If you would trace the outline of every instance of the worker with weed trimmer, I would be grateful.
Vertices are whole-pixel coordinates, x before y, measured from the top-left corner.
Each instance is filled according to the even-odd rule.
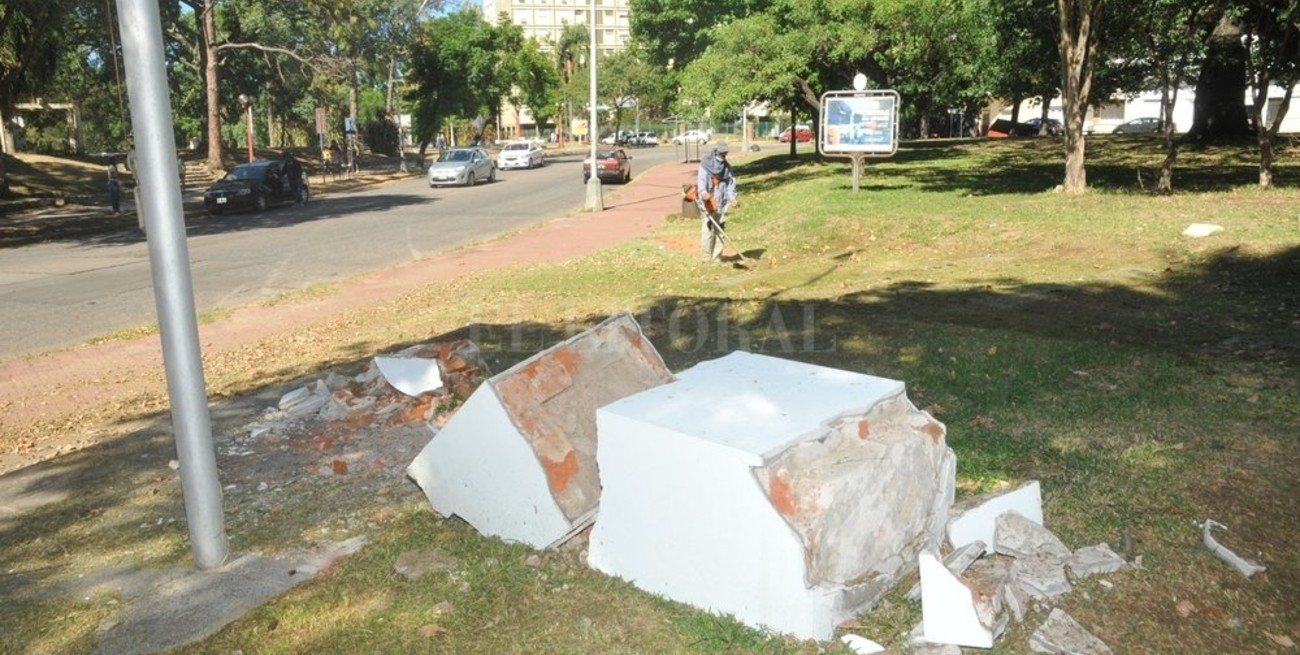
[[[738,206],[736,180],[727,159],[728,145],[725,140],[719,140],[708,154],[701,159],[697,175],[695,199],[701,215],[701,259],[706,262],[718,261],[728,239],[724,230],[727,210]]]

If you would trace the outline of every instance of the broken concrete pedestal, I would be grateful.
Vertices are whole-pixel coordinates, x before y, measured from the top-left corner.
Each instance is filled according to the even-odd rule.
[[[601,407],[597,413],[602,494],[600,517],[590,536],[589,562],[594,568],[626,579],[645,590],[713,612],[731,614],[744,623],[806,638],[828,639],[839,622],[869,607],[914,566],[920,550],[939,546],[955,484],[955,458],[946,445],[944,427],[908,402],[902,382],[737,351],[680,373],[677,380]]]
[[[622,313],[581,334],[536,355],[482,384],[408,467],[407,474],[421,486],[435,510],[444,515],[458,515],[481,533],[542,548],[554,545],[586,526],[594,515],[601,491],[596,464],[596,407],[667,382],[673,377],[630,314]]]

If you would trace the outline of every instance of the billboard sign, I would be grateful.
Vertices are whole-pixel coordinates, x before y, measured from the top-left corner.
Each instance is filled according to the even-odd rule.
[[[875,156],[889,156],[896,152],[898,144],[898,116],[899,94],[894,90],[829,91],[823,95],[821,101],[822,108],[820,138],[822,151],[827,154],[837,154]]]

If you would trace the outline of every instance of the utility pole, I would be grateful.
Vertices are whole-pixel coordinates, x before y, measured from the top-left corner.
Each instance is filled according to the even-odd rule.
[[[118,0],[118,17],[127,77],[131,122],[138,154],[143,206],[136,209],[145,216],[153,285],[157,308],[167,384],[189,534],[197,568],[204,570],[220,567],[229,556],[229,545],[224,528],[221,489],[217,469],[204,381],[175,150],[159,8],[157,0]]]
[[[590,103],[588,137],[590,148],[591,172],[587,182],[586,197],[586,209],[591,212],[598,212],[603,211],[603,197],[600,179],[597,173],[597,145],[598,141],[597,122],[597,68],[596,23],[596,0],[591,0],[589,59],[590,85],[589,102]]]

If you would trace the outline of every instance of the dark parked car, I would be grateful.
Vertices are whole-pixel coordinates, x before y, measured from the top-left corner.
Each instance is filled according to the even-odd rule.
[[[296,203],[301,204],[308,202],[310,194],[308,181],[300,164],[294,159],[280,160],[260,160],[238,165],[204,192],[204,204],[208,213],[215,215],[228,211],[252,209],[260,212],[274,204]]]
[[[1151,133],[1160,132],[1163,128],[1162,121],[1156,117],[1143,117],[1129,120],[1114,128],[1113,134],[1128,134]]]
[[[1046,135],[1051,136],[1060,136],[1064,134],[1063,124],[1058,120],[1049,118],[1047,121]],[[1029,126],[1030,132],[1025,136],[1036,136],[1040,133],[1041,123],[1041,118],[1033,118],[1025,121],[1024,125]]]
[[[597,151],[597,158],[596,173],[601,182],[612,182],[625,183],[631,180],[630,157],[621,149],[603,149]],[[587,158],[583,163],[583,183],[588,182],[591,175],[591,159]]]

